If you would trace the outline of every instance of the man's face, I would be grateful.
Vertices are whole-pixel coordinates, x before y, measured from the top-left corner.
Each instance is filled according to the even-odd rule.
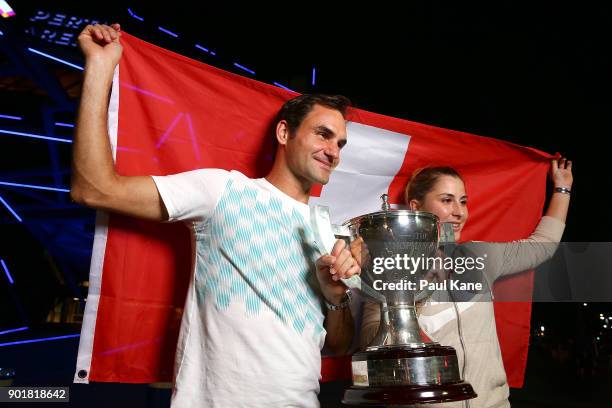
[[[340,151],[347,141],[345,120],[339,111],[319,105],[315,105],[312,110],[304,119],[299,127],[287,139],[286,145],[287,163],[289,168],[298,179],[315,183],[326,184],[329,180],[330,174],[340,161]]]

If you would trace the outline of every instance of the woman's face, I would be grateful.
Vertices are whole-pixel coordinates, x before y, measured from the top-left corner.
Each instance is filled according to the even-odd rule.
[[[409,205],[411,210],[426,211],[434,214],[438,216],[441,222],[449,222],[454,224],[453,228],[456,240],[460,240],[461,232],[468,218],[467,197],[465,190],[465,186],[462,180],[453,176],[444,175],[439,177],[433,188],[425,196],[421,203],[414,199],[410,201]]]

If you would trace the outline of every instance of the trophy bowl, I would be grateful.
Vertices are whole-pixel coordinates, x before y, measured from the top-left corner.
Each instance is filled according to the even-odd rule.
[[[437,257],[440,238],[440,225],[438,217],[431,213],[405,210],[390,210],[384,197],[383,210],[353,218],[343,224],[343,229],[350,232],[350,239],[363,238],[361,280],[384,297],[385,301],[380,304],[381,315],[379,328],[374,338],[364,350],[353,355],[352,360],[353,385],[345,391],[342,403],[350,405],[407,405],[411,404],[456,401],[475,398],[476,394],[470,384],[461,379],[456,352],[452,347],[443,346],[433,341],[420,329],[417,318],[415,303],[424,299],[430,294],[420,283],[425,280],[430,268],[428,260]]]

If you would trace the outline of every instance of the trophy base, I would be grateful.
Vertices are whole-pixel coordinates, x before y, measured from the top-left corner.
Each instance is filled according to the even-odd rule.
[[[404,386],[370,387],[364,387],[352,386],[345,391],[342,403],[348,405],[375,406],[386,405],[410,405],[420,403],[438,403],[458,401],[474,398],[477,396],[469,383],[463,382],[459,383],[440,385]]]
[[[350,405],[405,405],[421,403],[446,402],[465,400],[473,398],[477,396],[470,384],[461,379],[458,367],[456,352],[453,348],[433,343],[424,347],[391,346],[357,353],[352,357],[352,366],[353,386],[346,390],[342,403]]]

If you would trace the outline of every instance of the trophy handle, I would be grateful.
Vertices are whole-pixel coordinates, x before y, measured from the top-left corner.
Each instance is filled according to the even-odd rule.
[[[348,227],[333,225],[332,226],[329,207],[320,205],[310,206],[310,219],[317,246],[322,254],[330,254],[337,239],[348,239],[350,243],[351,236]],[[362,293],[386,306],[386,298],[381,294],[368,285],[364,283],[359,275],[354,275],[349,278],[341,280],[348,288],[360,290]]]
[[[444,254],[448,255],[452,254],[453,251],[456,246],[455,236],[454,235],[453,224],[449,222],[440,223],[440,229],[438,245],[439,248]],[[415,303],[423,301],[433,294],[434,290],[427,288],[416,292],[414,299]]]
[[[441,222],[440,225],[440,235],[439,244],[442,248],[446,245],[450,245],[456,243],[455,239],[453,227],[453,223],[447,222]]]

